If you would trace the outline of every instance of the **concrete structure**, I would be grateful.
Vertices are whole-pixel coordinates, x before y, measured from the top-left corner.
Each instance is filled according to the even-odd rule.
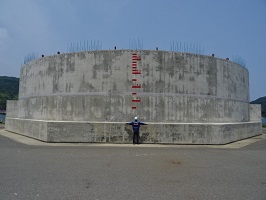
[[[254,105],[249,106],[249,77],[247,69],[233,62],[208,56],[162,51],[146,51],[117,50],[113,51],[99,51],[81,52],[57,55],[41,58],[26,64],[21,68],[19,101],[8,101],[7,107],[6,130],[49,142],[116,142],[124,143],[131,142],[132,131],[130,126],[126,126],[125,122],[132,120],[134,116],[139,116],[140,120],[148,122],[150,126],[142,127],[142,142],[147,143],[212,144],[223,144],[261,134],[260,106]]]

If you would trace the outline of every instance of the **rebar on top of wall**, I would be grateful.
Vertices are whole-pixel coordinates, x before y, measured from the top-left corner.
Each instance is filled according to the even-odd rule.
[[[129,49],[132,50],[143,50],[143,39],[138,39],[140,38],[136,39],[129,39]]]
[[[241,56],[235,55],[236,56],[232,56],[232,61],[240,65],[241,65],[241,66],[246,68],[246,62]]]
[[[184,42],[183,43],[181,42],[172,41],[171,43],[170,41],[170,51],[179,52],[190,53],[199,54],[203,55],[204,53],[204,47],[200,46],[202,45],[197,44],[193,43],[195,44]]]
[[[102,41],[96,40],[90,40],[92,41],[87,40],[82,42],[81,41],[79,42],[74,42],[76,43],[73,42],[67,45],[67,52],[70,53],[82,51],[93,51],[102,50]]]
[[[28,63],[29,62],[38,58],[38,53],[32,52],[28,54],[24,57],[24,64]]]

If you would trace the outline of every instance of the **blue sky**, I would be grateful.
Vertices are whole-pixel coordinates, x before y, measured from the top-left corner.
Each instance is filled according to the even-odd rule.
[[[170,42],[173,41],[204,46],[204,54],[209,55],[213,53],[220,58],[239,56],[244,59],[250,75],[250,99],[253,100],[262,96],[266,96],[266,23],[266,0],[158,0],[23,0],[0,0],[0,76],[12,76],[19,77],[20,67],[28,53],[35,52],[39,54],[52,55],[58,51],[67,53],[67,45],[73,42],[96,40],[102,41],[102,49],[111,49],[115,46],[125,49],[129,48],[129,39],[143,39],[143,49],[153,49],[157,48],[170,51]]]

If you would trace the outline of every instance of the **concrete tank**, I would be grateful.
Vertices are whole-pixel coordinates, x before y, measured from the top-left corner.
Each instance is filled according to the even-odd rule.
[[[147,51],[116,50],[112,51],[94,51],[63,54],[45,57],[29,63],[21,67],[19,101],[8,101],[8,111],[5,129],[46,141],[55,142],[129,142],[132,133],[130,127],[125,126],[124,122],[132,120],[134,116],[138,116],[142,121],[148,122],[149,126],[143,128],[143,134],[142,141],[149,143],[198,143],[202,144],[225,143],[260,134],[261,128],[260,121],[252,122],[250,110],[258,112],[259,109],[250,109],[249,100],[249,77],[247,69],[233,62],[223,59],[200,55],[163,51]],[[229,137],[223,132],[229,130],[237,132],[237,137],[233,132]],[[30,124],[34,127],[34,131],[24,127]],[[40,127],[47,129],[45,133],[40,132]]]

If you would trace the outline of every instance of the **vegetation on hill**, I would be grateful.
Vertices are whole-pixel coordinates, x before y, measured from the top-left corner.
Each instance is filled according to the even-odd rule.
[[[0,76],[0,110],[6,110],[6,101],[9,100],[14,100],[18,99],[19,87],[19,78],[14,77]]]
[[[262,116],[262,117],[266,117],[266,96],[262,97],[261,97],[254,101],[250,102],[252,104],[261,104]]]

